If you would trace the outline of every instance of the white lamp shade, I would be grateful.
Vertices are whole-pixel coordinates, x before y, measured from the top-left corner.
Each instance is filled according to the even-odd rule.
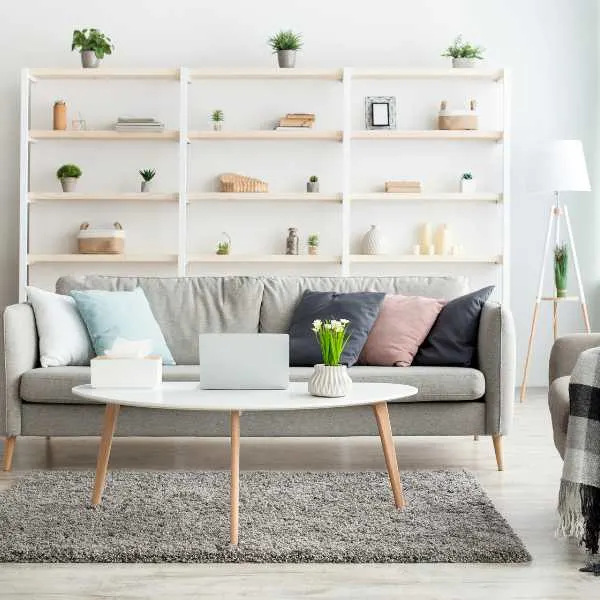
[[[537,155],[532,166],[530,186],[532,191],[590,191],[591,188],[582,144],[580,140],[560,140],[552,142]]]

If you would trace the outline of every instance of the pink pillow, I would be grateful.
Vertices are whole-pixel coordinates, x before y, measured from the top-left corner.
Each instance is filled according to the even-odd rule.
[[[359,359],[359,364],[385,366],[409,366],[418,350],[430,331],[436,319],[446,302],[442,300],[418,296],[386,295],[377,318],[370,332]]]

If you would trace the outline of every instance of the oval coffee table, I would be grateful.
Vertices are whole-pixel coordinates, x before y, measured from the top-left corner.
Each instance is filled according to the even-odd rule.
[[[75,386],[72,391],[77,396],[106,404],[103,428],[98,457],[92,500],[93,506],[100,503],[105,483],[111,447],[120,405],[166,410],[225,411],[230,413],[231,459],[231,509],[230,536],[231,544],[238,544],[239,516],[239,478],[240,414],[245,411],[274,411],[311,410],[366,405],[372,405],[383,449],[384,456],[396,507],[403,508],[405,504],[389,418],[387,402],[409,397],[418,393],[414,386],[380,383],[353,383],[350,394],[341,398],[326,398],[310,396],[306,383],[291,383],[287,390],[202,390],[197,382],[165,382],[157,389],[93,388],[89,385]]]

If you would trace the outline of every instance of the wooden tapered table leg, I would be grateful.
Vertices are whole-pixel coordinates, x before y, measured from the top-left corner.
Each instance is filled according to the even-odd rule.
[[[384,455],[387,469],[394,497],[396,507],[400,509],[406,505],[403,493],[401,481],[393,439],[387,404],[386,402],[381,402],[373,405],[374,412],[382,445]]]
[[[502,442],[503,436],[500,434],[493,434],[492,437],[498,471],[504,471],[503,458],[503,447]]]
[[[100,503],[105,484],[108,465],[114,432],[116,428],[116,424],[120,406],[116,404],[107,404],[106,406],[101,440],[98,454],[95,481],[92,497],[92,505],[97,505]]]
[[[3,470],[7,472],[11,470],[12,466],[12,462],[16,443],[16,436],[7,436],[4,441],[4,451]]]
[[[553,339],[555,342],[558,337],[558,301],[554,300],[553,305]]]
[[[230,421],[231,449],[231,482],[230,501],[231,505],[230,526],[230,542],[233,546],[238,544],[239,528],[239,466],[240,444],[240,411],[231,411]]]
[[[528,369],[529,365],[533,342],[535,331],[536,323],[540,305],[540,301],[536,300],[532,321],[531,330],[528,343],[528,347],[525,361],[523,377],[520,393],[520,402],[525,401]]]
[[[583,302],[581,306],[582,306],[582,310],[585,328],[586,329],[586,333],[591,333],[591,330],[589,316],[587,306],[585,302]]]

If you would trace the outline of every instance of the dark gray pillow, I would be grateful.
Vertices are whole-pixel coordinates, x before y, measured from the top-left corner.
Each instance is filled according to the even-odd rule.
[[[467,367],[476,366],[476,356],[477,340],[480,316],[483,306],[493,291],[494,286],[489,286],[450,301],[444,306],[426,339],[420,347],[412,364],[416,366],[446,366]]]
[[[344,318],[349,320],[348,331],[350,338],[342,354],[341,363],[350,366],[355,364],[377,317],[385,294],[373,292],[339,293],[333,292],[318,292],[306,290],[294,311],[289,331],[290,341],[290,366],[313,366],[322,362],[321,351],[311,326],[314,320],[340,319]]]

